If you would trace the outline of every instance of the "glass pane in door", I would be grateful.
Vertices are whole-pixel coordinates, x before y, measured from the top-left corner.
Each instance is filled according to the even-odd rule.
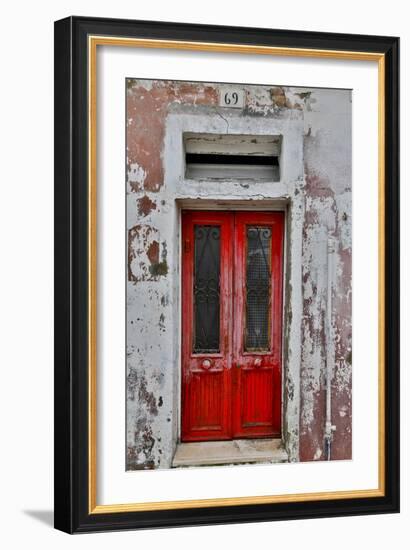
[[[220,227],[213,225],[196,225],[194,236],[195,242],[194,265],[194,339],[194,353],[219,353],[220,321]]]
[[[271,229],[267,227],[247,226],[246,235],[246,312],[245,335],[245,351],[265,351],[269,350],[270,301],[271,289]]]

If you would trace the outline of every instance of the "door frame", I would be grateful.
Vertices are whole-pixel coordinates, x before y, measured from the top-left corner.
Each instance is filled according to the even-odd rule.
[[[172,304],[170,327],[174,335],[169,350],[172,354],[172,371],[169,382],[172,393],[172,410],[169,417],[170,428],[166,434],[171,463],[180,442],[181,386],[180,382],[181,364],[180,342],[181,322],[181,261],[180,257],[181,243],[180,209],[273,210],[285,211],[284,281],[282,368],[282,441],[290,462],[299,461],[301,403],[300,396],[303,309],[302,276],[303,232],[306,208],[304,196],[305,179],[303,153],[304,127],[303,112],[290,110],[283,113],[281,117],[265,118],[234,112],[230,115],[229,134],[282,135],[280,181],[273,184],[253,182],[247,185],[230,180],[207,181],[205,185],[199,181],[186,178],[184,165],[185,153],[183,137],[185,133],[227,133],[226,122],[217,112],[195,112],[180,105],[178,112],[171,112],[167,115],[163,148],[164,170],[164,183],[167,193],[164,207],[169,219],[168,231],[172,227],[173,249],[169,258]]]
[[[287,373],[285,342],[285,335],[287,331],[287,312],[290,306],[286,291],[289,271],[288,265],[289,221],[289,200],[277,200],[273,206],[272,200],[255,200],[251,205],[248,201],[234,200],[222,201],[210,198],[205,201],[201,199],[176,200],[177,212],[178,244],[178,278],[178,356],[176,392],[178,392],[177,403],[177,434],[173,454],[175,454],[176,447],[181,444],[182,428],[182,395],[183,373],[182,333],[183,297],[182,281],[183,259],[182,224],[182,211],[190,210],[197,211],[217,211],[284,212],[282,280],[282,316],[281,369],[281,435],[278,439],[284,444],[284,436],[286,407],[285,398],[285,381]],[[205,445],[209,442],[205,441],[201,444]]]

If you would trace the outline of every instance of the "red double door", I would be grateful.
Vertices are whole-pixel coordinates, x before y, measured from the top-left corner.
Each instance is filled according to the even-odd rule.
[[[250,212],[184,211],[182,215],[182,408],[181,441],[225,440],[239,438],[279,437],[281,432],[281,352],[282,330],[282,287],[284,216],[283,212]]]

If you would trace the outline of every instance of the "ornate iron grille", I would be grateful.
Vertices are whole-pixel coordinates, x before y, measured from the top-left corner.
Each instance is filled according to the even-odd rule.
[[[271,283],[271,230],[266,227],[262,227],[248,226],[247,231],[246,279],[246,316],[245,339],[245,350],[250,351],[265,351],[269,350],[269,331]]]
[[[220,226],[196,225],[195,232],[194,290],[194,318],[195,322],[194,337],[194,353],[214,353],[219,352],[220,322]]]

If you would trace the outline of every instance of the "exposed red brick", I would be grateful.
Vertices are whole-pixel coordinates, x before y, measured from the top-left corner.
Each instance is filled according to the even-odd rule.
[[[151,200],[146,194],[142,198],[138,199],[137,203],[138,213],[141,216],[147,216],[151,211],[156,209],[156,203]]]
[[[153,241],[149,246],[147,251],[147,255],[149,260],[152,264],[157,264],[159,261],[159,245],[158,241]]]

